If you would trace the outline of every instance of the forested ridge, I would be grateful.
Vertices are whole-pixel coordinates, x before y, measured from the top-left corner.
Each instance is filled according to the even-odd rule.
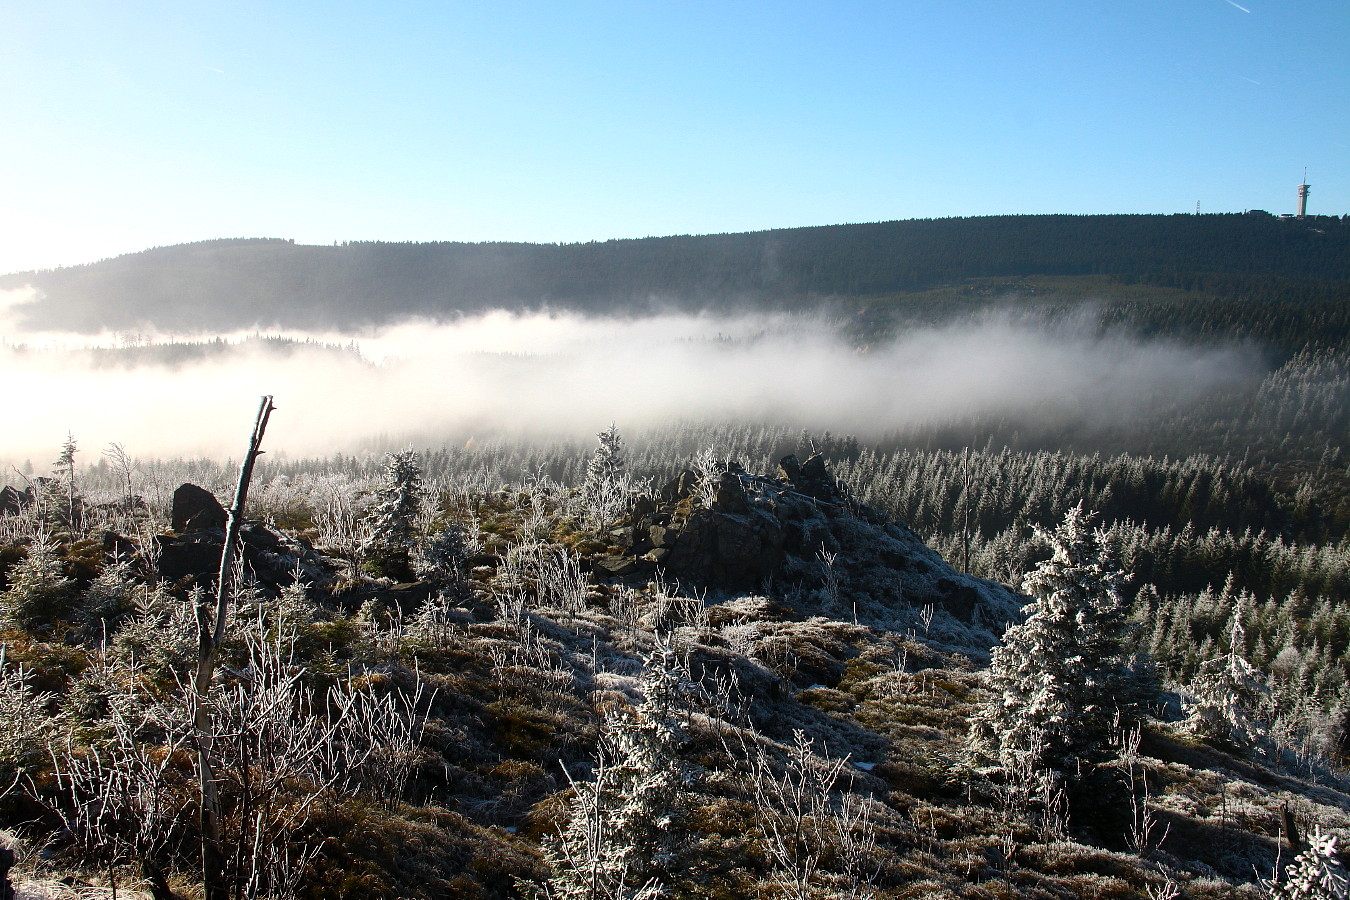
[[[152,323],[164,329],[230,329],[256,326],[351,327],[415,315],[440,317],[495,308],[549,308],[625,314],[662,309],[797,309],[829,299],[846,303],[984,278],[1105,276],[1112,280],[1184,289],[1224,298],[1306,304],[1342,301],[1350,283],[1350,224],[1343,218],[1282,219],[1254,213],[1213,215],[1000,216],[833,225],[736,234],[658,237],[577,244],[352,242],[338,246],[306,246],[275,239],[225,240],[158,248],[82,266],[1,277],[0,288],[36,287],[46,298],[30,310],[30,322],[41,327],[86,330],[132,328]]]

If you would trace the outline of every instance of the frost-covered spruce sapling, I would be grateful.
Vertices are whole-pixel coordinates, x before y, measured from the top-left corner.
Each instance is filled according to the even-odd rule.
[[[677,748],[683,726],[679,721],[680,692],[688,684],[671,648],[659,647],[645,662],[642,678],[643,699],[634,709],[611,712],[604,723],[593,781],[572,781],[574,796],[568,823],[543,847],[552,875],[545,887],[521,883],[524,893],[539,900],[649,900],[672,896],[671,888],[688,866],[688,835],[676,824],[682,808],[681,793],[689,779],[678,758]]]
[[[1267,882],[1268,896],[1273,900],[1346,900],[1350,895],[1350,876],[1336,854],[1334,836],[1322,833],[1318,826],[1309,847],[1296,856],[1286,871],[1283,882]]]
[[[625,470],[625,461],[623,455],[623,442],[616,426],[612,423],[609,428],[596,434],[599,444],[588,462],[586,476],[580,494],[582,503],[581,518],[590,528],[601,528],[607,526],[626,511],[632,491],[631,480]]]
[[[613,481],[623,473],[625,466],[623,455],[623,442],[615,424],[611,423],[610,427],[596,434],[599,444],[588,463],[586,481],[587,485],[602,481]]]
[[[1211,742],[1236,749],[1250,749],[1266,741],[1265,727],[1260,720],[1260,709],[1269,700],[1270,690],[1263,677],[1241,654],[1245,639],[1241,606],[1234,605],[1228,653],[1204,661],[1189,688],[1187,727],[1196,735]]]
[[[452,522],[434,534],[426,534],[417,540],[410,558],[413,570],[421,579],[447,585],[457,583],[461,576],[460,566],[464,559],[473,552],[471,548],[473,543],[463,528]]]
[[[80,598],[74,617],[79,621],[79,635],[91,640],[97,640],[115,631],[118,625],[137,610],[138,602],[145,592],[144,588],[134,581],[131,560],[119,554],[107,560]]]
[[[0,593],[0,623],[7,623],[31,630],[52,625],[55,621],[70,612],[76,595],[76,583],[65,575],[57,543],[44,532],[38,532],[28,544],[26,556],[12,567],[8,575],[9,588]]]
[[[1124,643],[1127,631],[1126,610],[1120,591],[1125,576],[1119,569],[1101,531],[1092,529],[1092,517],[1080,504],[1069,511],[1056,531],[1046,534],[1054,554],[1025,577],[1021,588],[1035,598],[1023,623],[1010,627],[995,652],[985,680],[992,695],[972,721],[970,745],[978,757],[990,759],[1007,772],[1049,771],[1075,778],[1082,762],[1095,762],[1106,751],[1115,722],[1131,718],[1134,681],[1127,664]]]
[[[72,528],[79,528],[84,500],[79,495],[76,482],[74,459],[77,449],[77,443],[72,434],[68,433],[67,440],[63,443],[61,452],[52,465],[54,495],[49,496],[56,519],[63,524]]]
[[[51,699],[51,694],[37,691],[33,685],[35,673],[21,664],[12,665],[7,662],[7,647],[0,643],[0,798],[18,783],[25,771],[43,756],[52,721],[45,708]]]
[[[417,540],[417,519],[422,503],[422,472],[414,449],[408,449],[386,454],[381,484],[376,493],[376,501],[370,512],[370,536],[367,547],[367,565],[375,574],[401,581],[414,580],[410,557]]]

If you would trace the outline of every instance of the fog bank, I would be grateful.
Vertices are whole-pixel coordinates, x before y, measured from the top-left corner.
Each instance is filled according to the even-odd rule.
[[[988,415],[1115,423],[1146,415],[1150,398],[1185,399],[1261,375],[1256,353],[1236,347],[1203,348],[1118,335],[1101,338],[1090,322],[1055,326],[992,317],[976,323],[911,331],[884,345],[857,350],[821,320],[783,315],[765,317],[663,316],[629,319],[495,312],[449,324],[412,321],[370,333],[289,335],[326,343],[279,346],[229,335],[230,346],[181,354],[173,365],[142,351],[76,352],[80,339],[64,339],[65,350],[0,346],[0,378],[14,390],[0,430],[0,461],[45,471],[69,431],[90,460],[111,441],[121,442],[134,457],[239,456],[261,394],[277,398],[266,446],[290,457],[346,452],[381,435],[392,445],[416,436],[496,431],[585,436],[615,421],[623,430],[686,418],[759,421],[875,437],[892,430]]]

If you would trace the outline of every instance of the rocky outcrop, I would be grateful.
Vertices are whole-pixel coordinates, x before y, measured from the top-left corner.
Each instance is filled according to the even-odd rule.
[[[227,512],[212,492],[191,483],[184,483],[174,491],[171,509],[171,527],[176,531],[181,532],[198,530],[223,529],[227,522]]]
[[[156,567],[159,576],[170,582],[211,583],[217,578],[225,537],[226,512],[211,493],[193,484],[184,484],[174,492],[172,512],[174,529],[180,534],[157,536],[158,552]],[[243,565],[264,588],[275,590],[293,583],[298,578],[311,587],[324,590],[336,580],[337,563],[318,553],[304,540],[289,536],[265,522],[246,520],[240,526]]]
[[[624,528],[612,534],[626,540],[625,552],[601,560],[595,567],[601,576],[650,578],[658,572],[683,584],[718,592],[769,591],[840,616],[880,622],[910,616],[929,607],[953,622],[996,633],[1018,616],[1024,598],[1003,586],[956,571],[902,523],[887,521],[881,513],[852,499],[847,486],[835,480],[818,454],[801,463],[792,455],[781,460],[779,478],[751,475],[732,463],[719,478],[709,506],[700,499],[698,475],[682,472],[650,500],[637,504]]]
[[[32,503],[32,494],[27,488],[21,491],[11,486],[6,485],[0,492],[0,515],[16,515]]]

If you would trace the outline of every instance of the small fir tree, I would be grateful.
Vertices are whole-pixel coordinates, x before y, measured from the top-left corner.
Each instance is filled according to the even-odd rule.
[[[1008,628],[1001,646],[995,649],[986,681],[993,695],[972,721],[971,748],[1009,772],[1040,772],[1049,770],[1069,777],[1077,772],[1081,761],[1093,762],[1108,747],[1110,733],[1122,713],[1131,713],[1134,683],[1123,644],[1127,633],[1126,610],[1120,591],[1124,579],[1100,531],[1092,528],[1092,518],[1079,503],[1053,533],[1045,534],[1054,554],[1024,578],[1022,589],[1035,598],[1023,623]]]
[[[589,527],[604,528],[625,512],[633,494],[633,484],[626,472],[623,454],[623,442],[615,425],[611,424],[609,428],[597,434],[599,445],[592,455],[587,466],[587,474],[580,493],[582,504],[581,518]]]
[[[369,564],[376,573],[400,580],[411,580],[414,576],[410,558],[417,541],[417,518],[421,508],[423,487],[421,468],[414,449],[387,453],[381,482],[371,513],[371,534],[367,548]]]
[[[424,536],[417,541],[410,558],[413,569],[420,579],[446,585],[458,582],[460,578],[460,565],[470,553],[471,541],[459,525],[450,524],[438,532]]]
[[[1319,826],[1315,831],[1310,846],[1296,856],[1286,871],[1284,881],[1279,883],[1267,882],[1268,896],[1274,900],[1346,900],[1350,895],[1350,877],[1335,851],[1336,837],[1322,833]]]
[[[623,473],[625,466],[623,455],[623,442],[615,424],[611,423],[609,428],[597,434],[599,445],[593,453],[587,467],[586,485],[589,487],[601,483],[610,483],[616,481]]]
[[[14,666],[7,664],[7,647],[0,643],[0,798],[15,785],[24,771],[45,756],[48,735],[53,724],[46,707],[53,697],[50,693],[36,691],[33,684],[35,673],[21,664]]]
[[[76,583],[65,575],[58,545],[47,534],[39,532],[29,543],[26,556],[13,566],[8,576],[9,588],[0,595],[0,621],[6,621],[27,629],[49,626],[57,619],[70,612],[76,595]]]
[[[139,600],[144,594],[144,588],[136,583],[133,577],[131,560],[120,555],[115,555],[105,563],[79,599],[76,617],[80,624],[79,632],[84,637],[99,640],[103,635],[113,633],[118,624],[137,610]]]
[[[1242,655],[1245,642],[1245,632],[1240,605],[1234,605],[1228,653],[1204,661],[1190,686],[1187,725],[1192,732],[1203,739],[1235,749],[1248,749],[1256,746],[1264,740],[1266,730],[1259,720],[1259,710],[1268,701],[1270,690],[1263,677]]]
[[[76,481],[74,459],[77,449],[77,442],[69,432],[60,453],[52,465],[53,484],[48,489],[53,492],[48,498],[52,504],[51,508],[59,522],[72,528],[78,527],[83,502],[78,492]]]
[[[676,753],[683,727],[677,719],[680,692],[687,683],[671,649],[662,646],[645,663],[642,679],[643,700],[633,709],[613,712],[605,718],[594,782],[573,782],[572,816],[556,838],[545,843],[544,852],[553,875],[544,889],[522,884],[526,892],[541,900],[651,900],[670,896],[670,888],[690,861],[685,858],[687,836],[675,823],[681,811],[681,792],[688,779]]]

